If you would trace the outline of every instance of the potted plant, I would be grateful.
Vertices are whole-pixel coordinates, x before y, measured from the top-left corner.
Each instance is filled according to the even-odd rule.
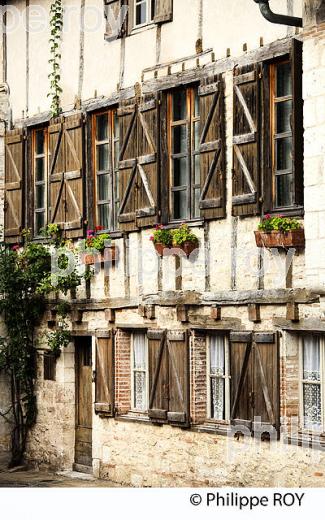
[[[173,247],[182,249],[188,257],[195,249],[199,248],[199,242],[197,236],[191,232],[187,224],[183,223],[180,227],[172,231],[172,245]]]
[[[270,248],[280,247],[284,248],[291,247],[304,247],[305,243],[304,229],[298,220],[281,215],[273,217],[267,213],[258,226],[258,231],[255,231],[256,246]]]
[[[159,256],[163,256],[164,251],[167,247],[168,250],[172,245],[172,232],[164,227],[162,224],[157,224],[155,230],[153,233],[154,234],[150,236],[150,239],[153,243],[156,250]]]
[[[87,238],[83,240],[79,244],[79,251],[81,252],[82,256],[83,263],[87,265],[91,265],[96,263],[96,261],[104,262],[105,259],[104,254],[105,248],[109,247],[111,254],[110,260],[115,261],[117,258],[117,251],[115,245],[111,245],[111,236],[107,233],[99,233],[104,229],[100,226],[96,226],[94,230],[87,230]]]

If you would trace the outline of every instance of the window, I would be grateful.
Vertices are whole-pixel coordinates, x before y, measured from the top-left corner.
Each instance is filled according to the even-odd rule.
[[[48,138],[47,129],[43,128],[34,130],[32,139],[33,145],[34,192],[34,230],[36,236],[40,234],[40,229],[47,225],[48,186]]]
[[[119,204],[118,189],[119,177],[118,167],[119,145],[119,127],[117,114],[117,110],[110,110],[93,116],[94,140],[94,156],[96,204],[96,225],[101,226],[105,229],[114,230],[117,226],[117,213]]]
[[[193,219],[199,217],[200,213],[199,209],[200,189],[200,154],[199,150],[200,130],[200,120],[198,88],[182,88],[170,93],[168,97],[169,129],[170,182],[170,214],[171,220]]]
[[[323,377],[324,363],[324,337],[314,334],[303,336],[302,342],[301,363],[301,404],[302,424],[303,428],[310,430],[323,431],[324,427],[324,412],[323,408],[324,390],[324,381]]]
[[[135,411],[146,411],[148,408],[148,348],[146,335],[142,333],[134,333],[132,336],[132,384],[131,388],[132,402],[132,409]]]
[[[153,20],[155,15],[155,4],[156,0],[135,0],[135,26],[138,26],[146,24]]]
[[[272,201],[274,210],[293,206],[294,202],[294,195],[295,191],[293,169],[293,129],[292,125],[293,109],[293,100],[292,73],[290,60],[270,65],[270,85],[271,107],[271,118],[270,116],[272,141],[271,145],[272,163]]]
[[[44,353],[44,380],[50,380],[55,381],[56,363],[56,359],[54,354],[52,353]]]
[[[216,420],[229,420],[230,415],[229,408],[229,360],[228,345],[225,337],[220,335],[214,335],[208,337],[208,413],[208,418]]]

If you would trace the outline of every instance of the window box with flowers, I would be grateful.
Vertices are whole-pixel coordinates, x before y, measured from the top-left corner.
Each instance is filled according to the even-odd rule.
[[[271,215],[267,214],[260,223],[256,232],[255,230],[255,238],[257,247],[274,248],[284,248],[295,247],[303,248],[305,245],[305,239],[304,230],[301,224],[298,220],[280,215],[272,217]]]
[[[105,249],[109,249],[110,253],[107,258],[107,260],[116,261],[118,257],[118,252],[115,245],[112,244],[110,235],[107,233],[101,233],[104,227],[100,226],[96,226],[95,230],[87,230],[87,238],[79,242],[78,248],[81,255],[82,261],[85,265],[92,265],[96,263],[103,263],[106,259],[106,255],[104,255]]]
[[[199,248],[199,242],[197,236],[191,232],[187,224],[183,223],[176,229],[171,230],[166,228],[162,225],[157,225],[153,235],[149,238],[154,244],[154,246],[159,256],[163,256],[166,249],[179,249],[185,252],[186,256],[190,256],[193,251]]]

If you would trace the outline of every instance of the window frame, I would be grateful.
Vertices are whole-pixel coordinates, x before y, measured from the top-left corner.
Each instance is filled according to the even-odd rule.
[[[148,414],[149,406],[149,344],[146,332],[136,332],[131,333],[130,357],[131,379],[131,396],[130,411],[139,414]],[[145,356],[146,367],[145,371],[141,370],[134,369],[134,337],[136,334],[144,336],[144,343],[146,351]],[[135,394],[134,390],[135,376],[134,378],[136,372],[145,372],[145,386],[146,384],[145,393],[145,405],[146,405],[144,409],[138,409],[134,406],[135,400]]]
[[[56,360],[55,355],[51,352],[44,352],[43,357],[43,380],[46,381],[56,381]],[[46,363],[48,363],[47,365],[46,367]]]
[[[301,335],[299,338],[299,427],[302,432],[314,435],[318,435],[325,432],[325,409],[324,405],[325,401],[325,335],[311,331],[310,334],[314,337],[319,337],[320,343],[320,379],[319,383],[303,379],[303,355],[304,339],[306,335]],[[321,402],[321,425],[319,429],[316,428],[312,429],[305,427],[304,414],[304,393],[303,395],[304,384],[319,384],[320,388]]]
[[[40,127],[36,127],[32,129],[32,172],[33,194],[33,227],[34,231],[33,234],[35,238],[40,238],[41,234],[37,230],[37,222],[36,217],[39,212],[44,214],[44,227],[46,227],[48,223],[49,213],[49,199],[50,201],[49,192],[49,141],[48,126],[42,126]],[[44,159],[44,180],[40,181],[36,181],[36,167],[37,159]],[[39,132],[43,132],[44,136],[44,152],[40,154],[36,154],[36,134]],[[44,208],[36,208],[37,195],[36,190],[37,186],[44,186]]]
[[[118,159],[120,139],[119,130],[117,137],[116,127],[119,123],[117,113],[117,106],[101,110],[92,114],[91,117],[92,139],[92,168],[93,182],[94,200],[93,217],[95,226],[101,225],[99,221],[99,206],[109,206],[110,215],[109,216],[109,226],[107,229],[104,225],[101,232],[114,231],[118,230],[118,211],[120,199],[119,194],[119,172]],[[107,175],[109,179],[111,199],[98,200],[98,177],[102,175]],[[97,147],[104,145],[108,145],[108,170],[97,170]],[[107,115],[107,130],[108,128],[107,138],[103,140],[97,140],[97,116]],[[115,156],[115,148],[117,142],[118,148],[117,159]]]
[[[206,372],[207,404],[206,408],[207,418],[208,422],[212,422],[218,424],[230,424],[230,414],[231,410],[230,395],[230,383],[231,379],[230,370],[230,348],[229,339],[226,335],[222,334],[213,334],[209,333],[206,338]],[[217,419],[212,417],[211,396],[211,378],[219,379],[223,379],[225,382],[225,392],[224,413],[225,419]],[[210,365],[211,355],[210,356],[211,338],[214,336],[218,336],[223,339],[223,343],[225,358],[225,367],[223,376],[215,376],[211,375],[211,369]]]
[[[134,0],[133,27],[133,29],[136,29],[144,27],[150,24],[154,23],[155,11],[155,0]],[[137,18],[137,6],[142,4],[146,4],[146,21],[140,24],[137,24],[136,20]]]
[[[199,125],[199,139],[200,137],[200,127],[201,117],[195,113],[195,98],[197,95],[198,107],[200,107],[200,101],[198,93],[198,89],[199,85],[195,83],[190,85],[182,86],[177,87],[167,92],[167,132],[168,154],[168,168],[169,172],[168,179],[169,184],[168,207],[169,221],[172,223],[179,223],[184,221],[196,221],[201,220],[200,211],[198,207],[198,214],[195,216],[195,192],[198,191],[198,204],[200,199],[201,181],[195,183],[195,156],[200,157],[200,150],[195,148],[195,125]],[[174,187],[173,176],[173,160],[186,158],[187,168],[187,184]],[[174,121],[173,116],[173,95],[182,90],[185,91],[186,101],[186,119]],[[178,126],[186,126],[186,144],[187,142],[186,152],[173,153],[173,129]],[[186,217],[182,218],[174,218],[174,193],[178,191],[186,191]],[[200,164],[199,166],[199,180],[201,173]]]

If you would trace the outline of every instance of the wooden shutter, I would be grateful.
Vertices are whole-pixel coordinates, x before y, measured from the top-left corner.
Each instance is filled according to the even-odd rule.
[[[124,0],[124,5],[127,5],[128,7],[128,11],[126,25],[127,30],[126,31],[127,34],[130,35],[134,27],[135,7],[135,0]]]
[[[234,216],[244,216],[255,215],[259,213],[259,186],[260,182],[259,175],[260,164],[259,143],[259,136],[260,132],[259,123],[259,67],[256,65],[234,69],[234,76],[233,128],[233,176],[232,211]]]
[[[201,215],[205,218],[216,218],[225,216],[226,190],[225,149],[225,114],[224,93],[222,75],[203,80],[199,89],[200,103],[201,132],[200,143],[201,197],[200,198],[200,205]]]
[[[149,416],[153,422],[160,423],[168,422],[169,424],[183,427],[187,427],[190,423],[189,400],[189,353],[188,348],[187,333],[183,331],[161,331],[153,330],[148,332],[149,356],[150,389],[149,406]]]
[[[154,21],[157,23],[162,23],[172,21],[173,17],[173,0],[156,0],[155,5],[155,12]]]
[[[230,363],[231,385],[231,413],[230,417],[232,424],[241,424],[251,429],[252,427],[252,398],[253,376],[253,362],[251,338],[251,334],[232,333],[230,336]]]
[[[292,121],[293,143],[293,170],[295,182],[295,205],[303,205],[304,201],[304,188],[303,173],[304,151],[304,140],[303,135],[304,131],[303,124],[303,108],[302,85],[302,42],[293,38],[292,42],[291,55],[292,76],[293,94],[293,114]]]
[[[95,412],[113,416],[114,412],[114,348],[113,335],[111,331],[108,331],[107,337],[96,337],[96,374],[95,397]]]
[[[120,15],[121,17],[121,8],[123,4],[123,0],[104,0],[104,13],[106,21],[106,26],[105,39],[108,41],[113,41],[118,38],[120,38],[123,32],[123,27],[118,27],[114,24],[119,24],[121,20]],[[119,31],[116,34],[116,29]]]
[[[61,118],[53,121],[48,130],[49,136],[49,150],[50,162],[49,173],[50,195],[50,212],[51,222],[59,224],[63,229],[67,230],[67,234],[71,237],[83,236],[83,127],[82,116],[78,114],[65,119]]]
[[[153,422],[160,423],[167,422],[167,418],[169,397],[168,370],[168,351],[166,331],[160,330],[149,330],[147,334],[148,339],[149,359],[149,382],[150,390],[149,395],[149,408],[148,415]]]
[[[23,193],[24,171],[25,162],[24,149],[24,136],[22,130],[13,130],[7,132],[5,138],[5,193],[4,216],[4,233],[5,241],[11,243],[16,242],[19,240],[23,225]]]
[[[276,335],[272,333],[257,333],[253,334],[241,333],[232,333],[230,337],[231,345],[230,361],[231,371],[231,423],[237,425],[244,425],[250,429],[260,430],[260,427],[271,425],[277,429],[279,428],[279,360],[278,343]],[[254,419],[259,417],[261,422],[254,423]]]
[[[167,418],[169,423],[185,427],[190,425],[189,404],[189,352],[188,348],[187,335],[185,331],[179,332],[169,331],[167,334],[167,340],[169,363],[169,409],[167,414]]]
[[[119,226],[122,230],[129,230],[136,229],[136,188],[137,166],[137,113],[136,100],[132,99],[125,101],[121,101],[118,111],[119,122],[120,142],[119,171],[119,191],[121,199],[118,216]]]
[[[136,216],[136,222],[138,227],[148,226],[156,223],[157,219],[158,175],[157,170],[158,160],[157,162],[158,139],[158,103],[155,95],[144,95],[142,102],[139,105],[137,114],[138,118],[137,133],[138,131],[137,168],[137,185]]]

